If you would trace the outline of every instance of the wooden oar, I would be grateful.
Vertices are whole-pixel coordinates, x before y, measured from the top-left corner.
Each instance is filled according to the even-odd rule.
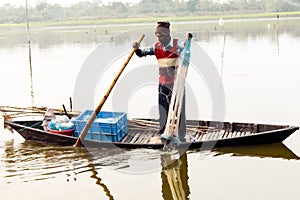
[[[81,141],[84,140],[85,137],[89,129],[96,117],[100,111],[105,102],[113,88],[117,81],[120,76],[129,62],[131,58],[134,54],[135,53],[135,49],[132,49],[132,50],[129,55],[122,67],[114,79],[108,90],[100,102],[98,106],[93,112],[86,124],[84,128],[78,138],[75,144],[74,143],[74,147],[78,147],[82,145]],[[143,33],[138,41],[138,44],[140,44],[143,39],[145,35]]]

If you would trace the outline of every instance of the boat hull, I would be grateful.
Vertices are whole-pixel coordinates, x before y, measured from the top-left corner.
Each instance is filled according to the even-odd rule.
[[[292,134],[299,129],[299,127],[291,126],[278,126],[278,129],[275,129],[267,131],[259,132],[248,135],[237,137],[231,137],[216,139],[210,139],[192,142],[182,142],[178,148],[187,149],[211,149],[215,147],[229,147],[233,146],[256,145],[262,144],[281,143],[288,137]],[[6,121],[5,123],[15,130],[27,140],[31,140],[59,145],[64,146],[70,146],[74,145],[77,139],[76,137],[56,134],[42,130],[43,129],[38,128],[42,122],[38,121],[16,122]],[[84,146],[94,148],[119,148],[134,149],[141,148],[160,149],[164,147],[163,143],[154,144],[150,143],[128,142],[124,141],[118,142],[111,142],[91,140],[84,140],[83,142]],[[143,130],[144,132],[148,129],[142,129],[139,131],[135,131],[134,133],[139,132],[142,134]],[[249,128],[249,124],[245,125],[242,126]],[[129,128],[129,132],[127,134],[133,133]],[[228,127],[225,123],[225,128]],[[192,122],[195,124],[195,121]],[[273,125],[269,125],[270,127]]]

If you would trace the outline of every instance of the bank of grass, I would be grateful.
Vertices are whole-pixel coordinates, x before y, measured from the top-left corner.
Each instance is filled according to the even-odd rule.
[[[99,25],[109,25],[128,24],[149,23],[156,22],[160,20],[168,20],[172,22],[196,21],[213,21],[222,18],[226,20],[250,19],[261,18],[277,18],[278,15],[280,19],[281,18],[290,17],[300,17],[300,10],[295,12],[279,12],[267,13],[245,14],[216,15],[206,16],[180,16],[158,17],[136,18],[125,18],[105,19],[101,19],[97,20],[93,19],[83,20],[72,20],[62,21],[40,22],[32,22],[29,24],[33,27],[39,27],[60,26],[76,26]],[[19,24],[0,24],[0,27],[23,27],[27,25],[24,22]]]

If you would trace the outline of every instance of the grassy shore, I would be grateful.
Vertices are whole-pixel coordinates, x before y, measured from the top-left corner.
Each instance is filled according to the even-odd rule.
[[[180,17],[176,16],[162,17],[134,18],[109,19],[101,19],[97,20],[93,19],[89,20],[76,20],[64,21],[34,22],[30,22],[32,27],[38,27],[59,26],[75,26],[96,25],[129,24],[144,23],[148,23],[155,22],[159,20],[166,19],[173,22],[196,21],[210,21],[217,20],[221,18],[228,20],[248,19],[265,18],[276,18],[278,15],[280,18],[293,17],[300,17],[300,11],[295,12],[284,12],[268,13],[246,14],[238,14],[224,15],[202,16],[184,16]],[[24,22],[19,24],[0,24],[0,27],[23,27],[27,25]]]

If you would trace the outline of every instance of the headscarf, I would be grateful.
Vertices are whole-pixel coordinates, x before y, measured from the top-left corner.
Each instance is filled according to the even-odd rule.
[[[157,25],[156,28],[155,33],[158,33],[158,31],[161,35],[166,36],[170,36],[170,31],[169,26],[170,28],[170,23],[167,21],[159,21],[158,23],[157,21]]]

